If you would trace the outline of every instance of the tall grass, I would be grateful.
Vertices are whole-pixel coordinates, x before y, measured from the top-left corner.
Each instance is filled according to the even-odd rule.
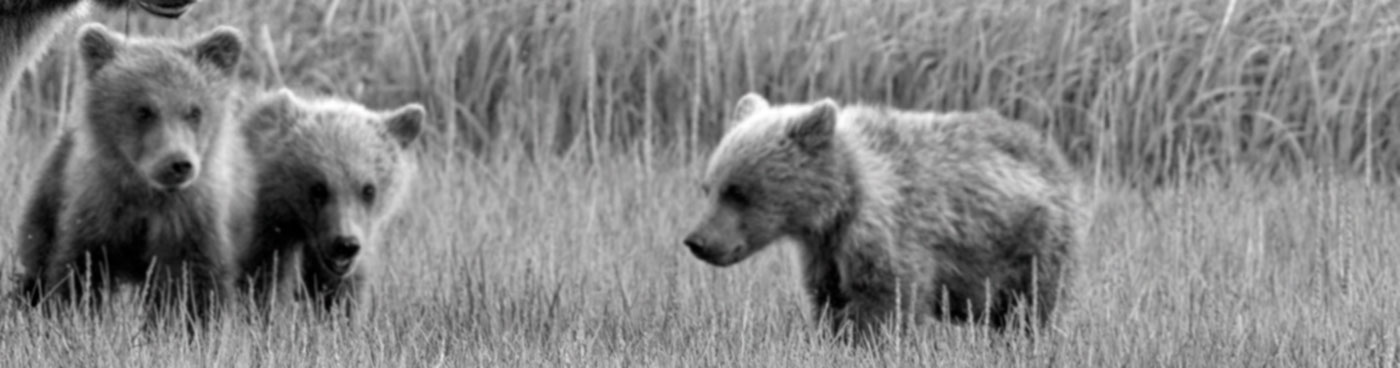
[[[786,260],[794,248],[782,243],[739,265],[720,270],[694,259],[678,242],[696,218],[695,176],[699,165],[666,158],[647,166],[636,155],[606,157],[587,165],[580,159],[503,160],[499,162],[427,166],[403,218],[396,222],[379,252],[386,267],[374,289],[372,314],[355,322],[320,320],[294,308],[279,308],[266,325],[226,318],[211,331],[191,339],[179,333],[143,334],[138,306],[130,298],[113,304],[107,315],[48,318],[0,305],[0,355],[12,357],[5,366],[736,366],[1262,366],[1394,366],[1400,353],[1399,270],[1394,265],[1400,204],[1383,188],[1346,181],[1313,180],[1285,185],[1243,182],[1200,189],[1170,189],[1144,195],[1103,190],[1089,242],[1076,249],[1077,272],[1055,323],[1035,340],[962,325],[934,324],[905,334],[881,349],[855,349],[821,336],[819,327],[805,318],[806,298],[796,286],[796,269]]]
[[[1042,127],[1068,150],[1073,159],[1098,175],[1154,184],[1239,168],[1270,175],[1290,176],[1321,169],[1379,179],[1392,177],[1400,166],[1399,126],[1393,125],[1400,74],[1394,73],[1399,12],[1386,2],[1341,2],[1316,0],[1022,1],[888,1],[859,3],[817,0],[707,1],[567,1],[539,0],[307,1],[237,0],[205,2],[178,24],[120,13],[103,20],[140,34],[181,35],[228,23],[247,30],[255,42],[245,76],[255,86],[285,85],[346,95],[378,106],[426,101],[435,116],[434,145],[446,152],[463,147],[480,153],[589,154],[623,151],[651,153],[672,148],[697,153],[717,141],[723,116],[742,92],[759,91],[778,101],[802,101],[829,96],[847,103],[869,102],[913,109],[993,109]],[[23,126],[52,125],[71,84],[72,56],[60,53],[39,69],[20,94]]]
[[[243,28],[253,43],[240,76],[253,88],[283,85],[347,96],[379,108],[424,101],[434,115],[415,192],[378,251],[383,260],[369,318],[355,322],[319,320],[293,308],[279,309],[266,326],[229,319],[199,337],[141,334],[139,309],[131,299],[118,300],[106,314],[48,318],[0,305],[0,354],[9,366],[538,366],[1147,366],[1395,366],[1400,355],[1400,271],[1394,265],[1400,210],[1394,191],[1371,183],[1392,177],[1400,166],[1392,115],[1395,10],[1383,3],[1304,1],[911,1],[851,2],[811,0],[687,1],[220,0],[203,2],[178,23],[119,14],[99,18],[116,28],[147,35],[184,36],[226,23]],[[697,216],[696,174],[732,103],[746,91],[759,91],[779,102],[826,97],[922,109],[991,109],[1044,127],[1095,180],[1096,220],[1088,242],[1076,250],[1078,272],[1056,322],[1037,339],[996,335],[982,328],[938,323],[903,335],[884,349],[857,349],[830,341],[809,321],[785,243],[733,268],[717,269],[695,260],[677,243]],[[0,172],[25,174],[0,176],[0,208],[16,208],[42,148],[67,111],[74,83],[75,56],[63,46],[20,86],[15,122],[0,142]],[[1188,182],[1200,184],[1130,192],[1121,185]],[[9,249],[13,227],[0,227],[0,244]],[[0,224],[14,223],[14,211],[0,211]],[[14,271],[13,260],[5,260],[0,277]]]

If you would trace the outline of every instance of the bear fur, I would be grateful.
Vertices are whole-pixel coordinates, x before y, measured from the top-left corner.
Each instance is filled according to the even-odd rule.
[[[684,243],[698,258],[718,266],[728,266],[745,259],[778,240],[791,239],[798,243],[804,283],[819,317],[838,330],[849,324],[856,336],[866,336],[899,313],[914,320],[984,321],[1001,330],[1014,322],[1018,305],[1023,307],[1019,327],[1047,321],[1057,303],[1074,248],[1082,235],[1083,213],[1077,198],[1076,179],[1061,153],[1030,126],[1002,118],[994,112],[960,113],[911,112],[860,106],[841,108],[830,99],[808,104],[772,106],[760,95],[748,94],[739,101],[731,125],[710,158],[703,180],[709,210]]]
[[[416,174],[410,145],[420,136],[426,112],[420,104],[411,104],[389,111],[373,111],[357,103],[331,97],[300,97],[285,88],[254,99],[244,115],[245,132],[259,169],[256,194],[257,198],[251,242],[242,249],[239,262],[244,273],[239,286],[265,304],[274,294],[291,292],[331,312],[338,304],[350,308],[364,301],[365,285],[377,268],[381,228],[396,213]]]
[[[204,318],[232,284],[232,245],[239,240],[232,220],[246,216],[233,213],[248,207],[251,182],[244,183],[248,162],[232,110],[235,83],[232,76],[244,44],[239,31],[223,26],[186,43],[162,39],[126,38],[96,23],[82,27],[78,39],[84,85],[75,104],[77,121],[64,131],[48,154],[21,213],[18,231],[19,256],[25,270],[19,277],[19,295],[33,306],[45,299],[64,301],[86,294],[95,302],[120,283],[148,283],[147,303],[152,312],[181,297],[196,318]]]
[[[107,10],[114,11],[134,5],[153,15],[169,18],[177,18],[185,13],[197,0],[91,0],[0,0],[0,127],[9,119],[12,94],[16,90],[22,71],[41,57],[56,34],[70,21],[82,18],[89,12],[90,4],[95,4]]]

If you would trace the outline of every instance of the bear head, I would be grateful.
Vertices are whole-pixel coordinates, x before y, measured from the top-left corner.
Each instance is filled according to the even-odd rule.
[[[374,251],[378,229],[396,210],[414,174],[409,149],[422,130],[426,113],[420,104],[411,104],[388,111],[374,111],[356,103],[332,98],[302,99],[286,88],[256,100],[244,120],[246,136],[259,160],[258,206],[256,219],[269,241],[286,244],[300,244],[306,248],[303,261],[313,272],[333,278],[349,274],[366,253]]]
[[[220,27],[192,41],[182,43],[171,40],[126,38],[96,23],[83,26],[79,34],[79,51],[86,79],[84,128],[89,130],[99,151],[130,165],[151,188],[160,191],[177,191],[188,186],[196,180],[228,126],[228,101],[233,89],[232,77],[244,44],[240,33],[233,28]]]
[[[702,180],[701,188],[707,200],[707,209],[700,224],[685,238],[684,243],[697,258],[719,266],[726,266],[739,262],[781,238],[792,237],[800,239],[827,236],[852,197],[849,164],[837,134],[838,105],[829,99],[810,104],[772,106],[758,94],[749,94],[740,99],[721,141],[712,154]]]

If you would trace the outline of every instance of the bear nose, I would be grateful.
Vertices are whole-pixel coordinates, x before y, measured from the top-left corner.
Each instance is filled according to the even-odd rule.
[[[164,167],[156,178],[159,183],[169,189],[174,189],[183,185],[192,180],[195,175],[195,167],[193,162],[186,158],[175,158],[164,164]]]
[[[357,238],[352,236],[340,236],[333,239],[331,252],[334,257],[341,258],[349,258],[355,256],[359,251],[361,246]]]
[[[193,163],[187,160],[178,160],[171,163],[169,169],[172,174],[181,178],[188,178],[193,168]]]
[[[683,244],[693,252],[700,253],[704,248],[704,244],[700,237],[693,234],[688,236],[683,240]]]

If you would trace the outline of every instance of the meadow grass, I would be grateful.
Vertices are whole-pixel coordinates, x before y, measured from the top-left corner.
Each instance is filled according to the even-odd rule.
[[[308,1],[230,0],[203,2],[179,24],[120,14],[98,17],[115,29],[154,35],[185,35],[227,23],[246,30],[253,45],[241,76],[253,87],[284,85],[347,96],[380,108],[421,100],[434,113],[415,190],[377,252],[383,262],[369,315],[358,321],[324,321],[291,307],[280,308],[266,325],[229,318],[202,336],[141,334],[140,308],[128,297],[101,314],[51,318],[0,306],[0,354],[9,366],[636,366],[1393,366],[1400,363],[1400,296],[1395,239],[1400,239],[1400,202],[1385,181],[1400,165],[1393,115],[1393,10],[1379,4],[1306,1],[1015,2],[1011,1],[887,1],[849,7],[849,2],[808,0],[720,1]],[[790,244],[779,244],[742,264],[719,270],[694,259],[679,243],[703,207],[695,179],[731,103],[751,89],[783,102],[825,97],[930,109],[994,109],[1044,128],[1083,167],[1097,218],[1086,244],[1076,250],[1077,273],[1055,323],[1034,340],[962,325],[936,324],[898,335],[883,349],[858,349],[831,341],[808,319],[804,295],[795,285]],[[23,174],[0,177],[0,208],[14,209],[75,88],[73,54],[59,48],[20,87],[15,121],[0,140],[0,172]],[[13,227],[0,227],[0,244],[12,249]],[[0,224],[12,224],[16,213],[0,211]],[[5,260],[0,276],[15,271],[13,260]]]
[[[130,299],[115,303],[107,315],[49,318],[5,307],[0,314],[0,354],[11,358],[6,366],[440,366],[584,365],[589,366],[1046,366],[1393,366],[1400,351],[1396,256],[1400,204],[1386,188],[1329,179],[1279,185],[1244,181],[1151,193],[1096,189],[1098,207],[1089,242],[1076,250],[1078,271],[1055,323],[1035,340],[964,325],[934,324],[895,336],[896,342],[879,349],[852,348],[827,337],[806,317],[806,300],[796,285],[790,244],[780,244],[739,265],[720,270],[694,259],[678,242],[697,215],[696,163],[641,164],[636,156],[586,164],[562,159],[520,162],[427,163],[409,210],[396,222],[379,252],[386,266],[374,290],[374,310],[358,321],[326,321],[291,306],[279,309],[265,326],[230,318],[192,341],[179,333],[142,335],[139,307]]]
[[[911,109],[992,109],[1043,128],[1080,165],[1099,175],[1152,184],[1187,181],[1196,176],[1243,170],[1261,176],[1290,177],[1320,169],[1390,181],[1400,169],[1400,125],[1396,124],[1400,75],[1392,72],[1400,42],[1400,8],[1385,3],[1314,0],[1020,1],[961,0],[853,2],[825,0],[610,0],[588,1],[530,0],[305,1],[229,0],[204,2],[179,23],[122,13],[98,17],[114,28],[144,35],[187,36],[225,23],[245,30],[252,42],[241,75],[253,87],[285,86],[352,97],[373,106],[393,106],[414,100],[427,104],[435,122],[430,145],[443,154],[463,151],[606,155],[620,151],[701,153],[719,138],[720,122],[739,95],[757,90],[773,101],[806,101],[829,96],[847,104],[869,102]],[[15,131],[54,126],[74,86],[72,47],[60,47],[21,87]]]

